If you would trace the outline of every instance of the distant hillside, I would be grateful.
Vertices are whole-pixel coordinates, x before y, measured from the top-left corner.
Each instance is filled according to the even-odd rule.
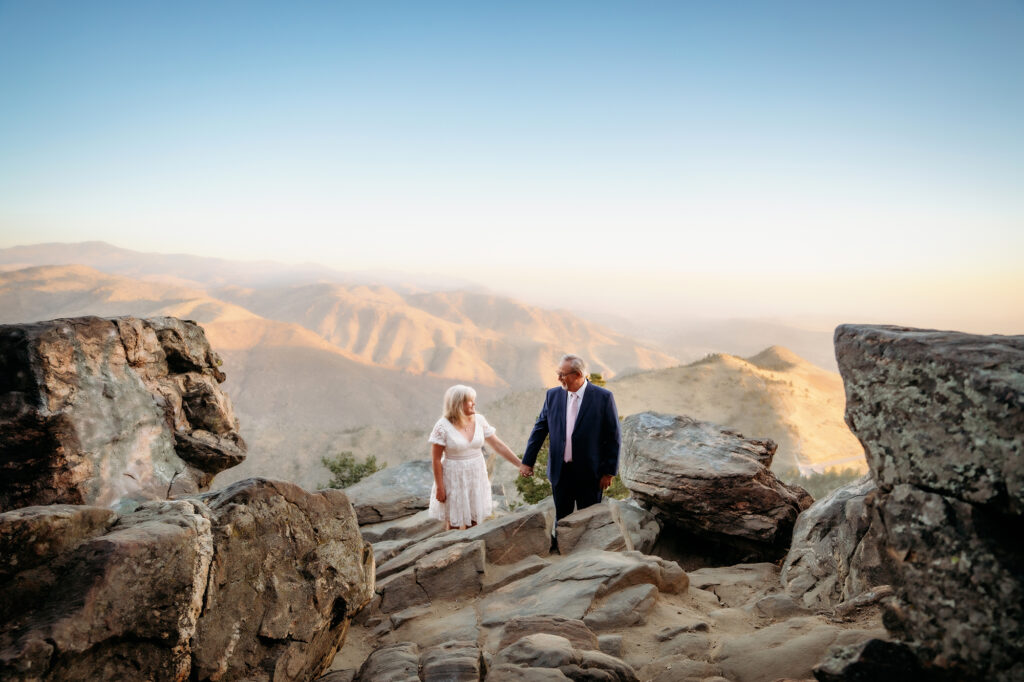
[[[251,290],[224,288],[215,291],[107,274],[81,265],[34,267],[0,273],[0,324],[86,315],[172,315],[198,321],[225,362],[226,391],[235,403],[243,435],[250,443],[250,456],[242,466],[220,475],[219,484],[251,475],[279,476],[313,487],[327,480],[319,457],[347,449],[395,462],[424,455],[423,434],[438,416],[444,388],[456,382],[474,383],[485,400],[506,393],[509,386],[538,386],[549,380],[561,350],[558,338],[575,339],[610,376],[624,367],[672,364],[672,359],[635,344],[627,338],[563,313],[532,308],[507,299],[464,292],[437,294],[402,294],[388,288],[326,284]]]
[[[841,376],[817,367],[784,348],[771,347],[749,358],[718,354],[685,366],[641,372],[610,381],[607,387],[613,391],[622,416],[649,410],[689,416],[717,423],[738,431],[749,437],[771,438],[779,444],[773,468],[780,470],[797,466],[804,470],[836,467],[866,470],[863,448],[844,422],[845,396]],[[481,405],[481,410],[513,448],[522,449],[542,402],[543,390],[514,393]]]
[[[421,374],[456,378],[465,382],[496,386],[528,387],[546,384],[559,357],[570,348],[590,359],[596,369],[611,377],[624,369],[666,367],[677,363],[675,359],[621,335],[562,311],[544,310],[503,297],[469,292],[444,292],[424,294],[404,294],[384,286],[312,284],[285,288],[258,289],[225,288],[214,291],[216,297],[233,302],[264,317],[302,325],[361,362]]]

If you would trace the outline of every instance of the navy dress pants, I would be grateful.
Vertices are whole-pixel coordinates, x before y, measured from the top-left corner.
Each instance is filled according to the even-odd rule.
[[[577,509],[582,509],[601,502],[603,497],[599,482],[587,468],[582,466],[577,466],[572,462],[563,462],[557,486],[553,486],[553,495],[556,513],[556,521],[570,514]]]

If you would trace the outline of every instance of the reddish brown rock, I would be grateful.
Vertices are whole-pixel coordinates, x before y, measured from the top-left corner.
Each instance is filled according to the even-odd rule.
[[[777,446],[773,441],[749,439],[713,424],[684,417],[645,412],[627,417],[623,425],[623,454],[620,471],[623,482],[643,505],[651,509],[666,526],[661,535],[686,534],[706,542],[708,552],[714,551],[730,563],[778,559],[786,554],[797,515],[814,501],[804,489],[780,482],[769,469]]]

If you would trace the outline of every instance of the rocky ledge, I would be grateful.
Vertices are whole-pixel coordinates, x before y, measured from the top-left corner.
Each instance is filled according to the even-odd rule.
[[[777,446],[772,440],[749,439],[716,425],[687,417],[646,412],[626,417],[623,426],[623,448],[620,472],[623,482],[643,506],[652,510],[665,525],[662,535],[677,545],[698,544],[707,561],[726,562],[776,560],[786,555],[796,517],[814,501],[802,488],[781,483],[769,469]]]
[[[184,680],[307,680],[325,670],[342,643],[351,618],[374,594],[373,552],[360,536],[351,505],[342,491],[332,490],[310,493],[288,483],[249,478],[217,492],[192,498],[144,502],[127,514],[96,506],[56,505],[28,507],[0,514],[0,678],[7,680],[137,679]]]
[[[201,327],[192,322],[167,317],[148,319],[83,317],[0,327],[0,512],[30,505],[61,503],[131,507],[136,501],[192,494],[207,490],[215,474],[243,461],[246,449],[230,402],[218,385],[226,379]]]

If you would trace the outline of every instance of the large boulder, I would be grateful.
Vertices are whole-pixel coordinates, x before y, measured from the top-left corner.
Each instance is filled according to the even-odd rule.
[[[412,515],[428,507],[433,479],[432,463],[427,460],[415,460],[395,466],[390,466],[367,477],[346,489],[357,515],[360,525],[380,523]]]
[[[871,506],[876,510],[880,552],[891,557],[895,570],[896,600],[890,603],[884,620],[891,633],[912,645],[925,667],[955,680],[1024,680],[1024,550],[1019,542],[1024,500],[1024,336],[984,336],[886,326],[842,325],[835,332],[836,353],[847,394],[847,423],[864,445],[871,470],[882,492]]]
[[[225,378],[200,326],[170,317],[149,319],[84,317],[20,325],[0,325],[0,511],[27,506],[59,503],[132,507],[134,502],[206,491],[216,473],[243,461],[246,449],[230,402],[218,385]]]
[[[667,527],[662,534],[684,533],[708,542],[721,549],[722,557],[734,561],[776,560],[786,554],[796,517],[814,501],[802,488],[782,483],[769,469],[777,445],[769,440],[752,440],[713,424],[686,417],[646,412],[626,417],[623,426],[623,455],[620,467],[621,479],[638,500],[653,511]]]
[[[866,475],[860,479],[840,487],[814,504],[799,516],[793,532],[792,543],[781,572],[781,580],[788,594],[810,608],[830,608],[851,600],[874,587],[899,581],[893,562],[882,543],[884,527],[874,506],[880,495],[873,478]]]
[[[118,679],[244,679],[307,680],[326,669],[341,644],[352,615],[372,597],[374,585],[372,553],[359,534],[352,509],[344,493],[333,489],[311,494],[289,483],[250,479],[200,497],[141,503],[133,512],[120,514],[106,508],[60,505],[23,508],[0,515],[0,544],[5,557],[0,574],[0,678],[14,680]]]
[[[885,624],[895,636],[914,643],[924,661],[951,670],[951,678],[962,679],[1024,680],[1024,553],[1020,548],[1020,520],[1013,526],[987,508],[906,485],[898,485],[881,503],[881,516],[887,529],[886,550],[894,557],[901,580],[898,588],[899,602],[886,613]]]
[[[871,470],[883,490],[904,483],[1020,517],[1024,510],[1024,336],[987,336],[889,326],[840,325],[834,333],[836,355],[846,392],[846,422],[863,444]]]

